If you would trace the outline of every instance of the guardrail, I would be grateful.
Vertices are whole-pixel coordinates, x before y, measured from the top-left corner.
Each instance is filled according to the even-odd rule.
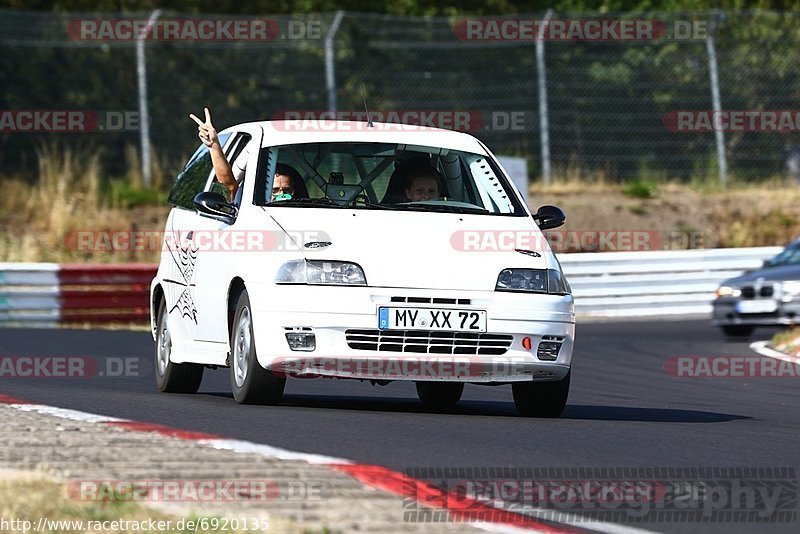
[[[670,251],[562,254],[559,258],[576,300],[576,313],[583,316],[608,317],[665,316],[671,315],[710,314],[715,291],[722,281],[740,274],[746,270],[761,267],[764,261],[781,251],[783,247],[760,247],[756,248],[710,249]]]
[[[714,292],[721,281],[762,265],[763,260],[778,254],[782,247],[761,247],[757,248],[561,254],[559,258],[573,290],[578,315],[592,317],[623,317],[710,314]],[[147,324],[149,309],[149,285],[156,272],[156,266],[147,264],[110,265],[74,265],[43,263],[0,263],[0,326],[31,326],[50,327],[85,324]]]

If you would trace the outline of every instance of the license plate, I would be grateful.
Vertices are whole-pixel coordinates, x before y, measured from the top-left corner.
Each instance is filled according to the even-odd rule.
[[[741,314],[774,313],[777,309],[777,305],[776,301],[769,299],[763,300],[743,300],[736,303],[736,311]]]
[[[462,310],[446,309],[412,308],[380,307],[378,316],[379,330],[426,330],[472,332],[486,332],[487,318],[485,310]]]

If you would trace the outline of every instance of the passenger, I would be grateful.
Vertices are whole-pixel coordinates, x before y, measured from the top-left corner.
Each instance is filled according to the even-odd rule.
[[[429,176],[420,175],[413,178],[405,190],[406,196],[410,201],[415,202],[435,199],[440,197],[439,188],[439,183],[437,179]]]
[[[393,176],[393,180],[396,176],[404,186],[403,190],[407,201],[416,202],[434,199],[441,197],[441,176],[438,171],[431,166],[427,161],[417,159],[402,164],[397,168]]]

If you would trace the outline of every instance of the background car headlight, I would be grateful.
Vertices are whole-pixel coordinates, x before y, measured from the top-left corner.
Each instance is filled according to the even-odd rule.
[[[274,283],[283,284],[352,285],[366,286],[366,280],[363,270],[359,265],[349,262],[314,260],[292,260],[283,264],[278,271]]]
[[[800,295],[800,281],[785,281],[781,283],[781,289],[783,294],[787,296],[791,296]]]
[[[737,288],[733,288],[728,286],[720,286],[715,293],[717,298],[724,297],[739,297],[741,294],[741,290]]]
[[[571,289],[562,272],[554,269],[513,269],[509,268],[501,271],[498,277],[495,290],[504,291],[515,291],[544,293],[562,295],[571,294]]]

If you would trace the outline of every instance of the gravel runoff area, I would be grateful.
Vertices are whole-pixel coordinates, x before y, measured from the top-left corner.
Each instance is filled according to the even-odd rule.
[[[204,444],[150,432],[136,432],[113,426],[66,419],[0,404],[3,440],[0,446],[0,478],[21,470],[43,472],[66,484],[65,492],[80,491],[81,483],[103,481],[182,481],[181,499],[144,499],[141,504],[178,517],[193,515],[237,518],[269,518],[271,532],[444,532],[485,531],[464,523],[403,521],[403,509],[410,504],[401,497],[368,487],[349,475],[327,467],[303,461],[270,458],[255,454],[216,449]],[[192,481],[267,481],[268,497],[255,500],[192,500],[187,490],[198,487]],[[72,498],[79,500],[100,494],[90,492]]]

